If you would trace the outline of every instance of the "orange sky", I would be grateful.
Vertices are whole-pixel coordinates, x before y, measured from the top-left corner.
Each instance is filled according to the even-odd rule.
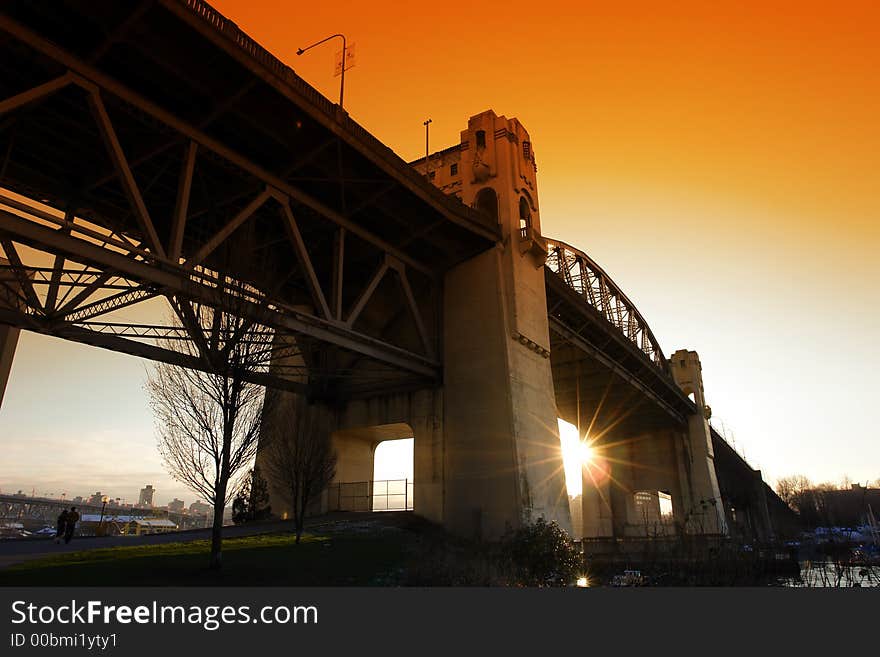
[[[286,2],[214,0],[212,4],[334,102],[340,79],[332,77],[335,42],[296,57],[295,50],[340,30],[356,45],[356,65],[346,76],[345,105],[351,116],[407,160],[424,154],[424,120],[430,116],[432,151],[456,143],[468,117],[488,108],[521,120],[531,133],[538,164],[543,232],[585,250],[604,267],[640,308],[668,355],[680,346],[700,351],[708,401],[739,447],[768,480],[798,471],[816,480],[838,481],[845,474],[862,482],[880,477],[880,446],[875,425],[880,359],[878,355],[880,210],[880,6],[875,2],[519,2]],[[28,392],[40,389],[38,337],[27,337],[19,351],[3,412],[10,428],[39,433],[25,422]],[[101,355],[128,377],[144,372],[142,363],[119,355]],[[154,450],[148,423],[132,433]],[[141,394],[133,381],[124,394]]]
[[[346,107],[352,116],[406,159],[419,157],[424,149],[423,119],[430,117],[432,150],[456,143],[468,117],[487,108],[520,119],[530,132],[537,156],[543,231],[586,250],[616,279],[645,315],[668,354],[682,346],[699,350],[716,422],[733,432],[738,447],[771,478],[799,471],[817,479],[874,479],[880,476],[880,448],[872,412],[877,398],[878,355],[880,210],[880,6],[875,2],[580,2],[294,3],[217,0],[214,5],[331,99],[337,99],[339,79],[332,77],[335,42],[296,57],[295,50],[337,31],[356,44],[356,65],[346,76]]]

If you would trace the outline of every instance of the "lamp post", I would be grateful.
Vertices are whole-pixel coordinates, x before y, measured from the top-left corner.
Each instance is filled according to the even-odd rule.
[[[103,529],[103,522],[105,510],[108,500],[108,496],[102,496],[102,506],[97,533],[100,537],[104,534]]]
[[[344,84],[346,61],[346,49],[347,49],[345,36],[341,34],[333,34],[305,48],[299,48],[295,53],[300,56],[309,50],[333,38],[341,38],[343,43],[342,48],[341,71],[341,79],[339,105],[340,109],[343,109]]]
[[[430,118],[423,122],[423,124],[425,127],[426,150],[425,151],[426,155],[425,160],[425,172],[426,178],[429,178],[429,126],[432,121]]]

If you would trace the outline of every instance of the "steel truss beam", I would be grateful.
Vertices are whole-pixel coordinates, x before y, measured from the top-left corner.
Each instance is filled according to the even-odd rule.
[[[656,367],[668,374],[668,364],[659,345],[650,328],[635,306],[617,286],[598,264],[581,251],[559,240],[547,239],[548,253],[546,267],[565,282],[567,286],[576,292],[606,320],[641,350]]]
[[[340,226],[381,250],[395,256],[414,269],[432,277],[438,277],[437,273],[415,259],[300,189],[230,148],[133,91],[7,16],[0,12],[0,29],[63,66],[69,69],[71,78],[60,81],[51,89],[41,91],[41,97],[53,92],[71,82],[89,91],[93,99],[95,89],[101,94],[107,93],[135,107],[143,113],[173,129],[202,148],[224,159],[260,180],[269,187],[275,188],[334,224]],[[156,237],[154,253],[165,260],[164,252]],[[154,235],[148,234],[150,244]],[[19,105],[10,105],[10,110]]]
[[[270,197],[281,205],[283,224],[318,313],[311,314],[268,298],[256,289],[248,289],[249,300],[244,307],[248,320],[333,345],[435,382],[439,380],[439,366],[407,276],[406,267],[424,273],[436,285],[437,273],[316,199],[281,176],[268,171],[142,97],[8,17],[0,13],[0,29],[69,69],[63,76],[0,102],[0,114],[19,109],[71,85],[84,89],[94,120],[144,240],[141,244],[118,232],[102,233],[75,222],[71,212],[62,220],[46,212],[0,195],[0,201],[27,215],[28,219],[0,209],[0,233],[11,257],[18,290],[13,290],[2,280],[4,294],[14,296],[16,305],[32,327],[36,317],[41,331],[87,341],[70,330],[70,326],[161,294],[198,303],[218,306],[218,290],[238,294],[248,286],[217,281],[199,265],[253,215]],[[425,353],[424,357],[354,330],[342,317],[343,239],[348,231],[384,253],[386,261],[395,262],[407,306],[412,312]],[[127,159],[104,101],[111,95],[147,116],[173,129],[178,135],[176,143],[186,143],[168,241],[160,240],[131,167],[141,161]],[[224,160],[264,183],[263,191],[180,264],[196,158],[202,152]],[[319,281],[290,202],[294,201],[337,226],[338,246],[333,252],[332,310]],[[30,281],[22,277],[27,270],[17,258],[12,240],[56,256],[45,301],[42,305]],[[117,277],[130,281],[130,285],[117,285],[118,293],[83,306],[94,293],[111,289]],[[65,259],[101,270],[97,272],[67,273],[62,269]],[[123,351],[143,350],[110,340]],[[58,231],[40,224],[47,221],[60,227]],[[59,300],[62,284],[68,289]]]
[[[94,267],[189,300],[215,307],[222,304],[223,294],[241,295],[244,289],[216,278],[206,271],[198,271],[179,266],[156,266],[59,230],[50,228],[0,208],[0,235],[37,249],[49,252],[89,267]],[[439,363],[429,358],[421,356],[355,331],[347,325],[319,318],[277,302],[268,302],[255,291],[245,292],[249,298],[240,303],[242,316],[255,322],[281,332],[299,334],[352,351],[435,381],[439,380]],[[71,231],[87,234],[91,231],[77,225]],[[106,237],[109,243],[119,246],[124,244]],[[132,246],[132,253],[139,252]]]

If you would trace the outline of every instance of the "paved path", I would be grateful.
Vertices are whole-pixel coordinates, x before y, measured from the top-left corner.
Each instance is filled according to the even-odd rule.
[[[89,537],[76,537],[68,544],[55,544],[53,538],[9,539],[0,541],[0,569],[14,564],[51,555],[120,546],[146,545],[211,539],[211,529],[197,529],[170,533],[135,536]],[[293,530],[293,521],[279,521],[241,526],[226,526],[222,535],[227,538]]]
[[[68,544],[55,544],[53,538],[11,539],[0,540],[0,569],[19,563],[52,555],[120,546],[149,545],[210,539],[211,532],[209,528],[138,536],[88,537],[76,537]],[[406,522],[413,517],[412,511],[392,512],[378,513],[338,512],[305,520],[305,530],[322,533],[373,531],[382,527],[390,528]],[[269,533],[294,531],[293,520],[256,523],[242,526],[224,526],[223,539]]]

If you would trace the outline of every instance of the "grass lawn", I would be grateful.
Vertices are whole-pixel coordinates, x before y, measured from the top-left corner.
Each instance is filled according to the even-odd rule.
[[[393,584],[398,570],[405,562],[406,536],[399,532],[389,532],[381,536],[335,535],[304,535],[299,546],[290,532],[225,539],[223,543],[223,568],[219,573],[208,570],[209,540],[109,548],[62,554],[33,560],[0,570],[0,586],[144,586],[201,585],[356,586]]]

